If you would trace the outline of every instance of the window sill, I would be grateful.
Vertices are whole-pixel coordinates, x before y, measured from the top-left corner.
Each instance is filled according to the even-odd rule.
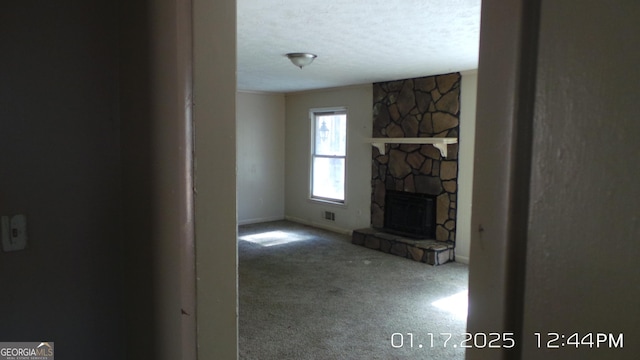
[[[342,201],[334,200],[323,198],[317,198],[311,197],[307,199],[309,200],[309,201],[314,203],[326,205],[332,205],[342,207],[346,207],[346,201]]]

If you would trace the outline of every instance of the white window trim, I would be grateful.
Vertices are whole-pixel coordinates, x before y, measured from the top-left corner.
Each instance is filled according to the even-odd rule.
[[[341,107],[313,108],[309,110],[310,138],[309,171],[308,200],[317,203],[346,207],[348,198],[347,187],[348,172],[349,138],[349,125],[350,121],[347,107],[343,106]],[[344,113],[347,118],[347,125],[345,131],[345,154],[344,159],[345,165],[345,169],[343,182],[344,186],[344,200],[320,197],[313,195],[313,172],[314,170],[313,163],[315,152],[315,114],[324,114],[336,113]],[[341,158],[343,156],[335,156]]]

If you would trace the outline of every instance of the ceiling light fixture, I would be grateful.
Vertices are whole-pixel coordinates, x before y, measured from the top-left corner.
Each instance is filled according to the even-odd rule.
[[[297,66],[301,69],[305,66],[306,66],[312,63],[317,56],[317,55],[309,53],[290,53],[286,54],[287,58],[296,66]]]

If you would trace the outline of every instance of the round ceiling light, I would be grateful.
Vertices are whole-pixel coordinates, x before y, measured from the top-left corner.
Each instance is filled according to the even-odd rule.
[[[287,58],[296,66],[297,66],[302,69],[303,67],[308,65],[312,63],[317,56],[317,55],[309,53],[290,53],[286,54]]]

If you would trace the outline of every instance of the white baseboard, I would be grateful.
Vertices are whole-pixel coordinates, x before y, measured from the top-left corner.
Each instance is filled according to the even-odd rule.
[[[274,217],[254,218],[255,219],[240,220],[238,221],[238,225],[245,225],[259,223],[274,221],[283,220],[286,218],[283,216],[272,216]]]
[[[460,256],[456,254],[455,258],[455,262],[463,263],[468,265],[469,263],[469,257],[465,256]]]
[[[315,227],[334,232],[351,236],[352,234],[352,230],[346,229],[341,228],[329,225],[325,223],[310,221],[303,219],[295,217],[289,216],[285,216],[286,220],[298,223],[309,226]]]

